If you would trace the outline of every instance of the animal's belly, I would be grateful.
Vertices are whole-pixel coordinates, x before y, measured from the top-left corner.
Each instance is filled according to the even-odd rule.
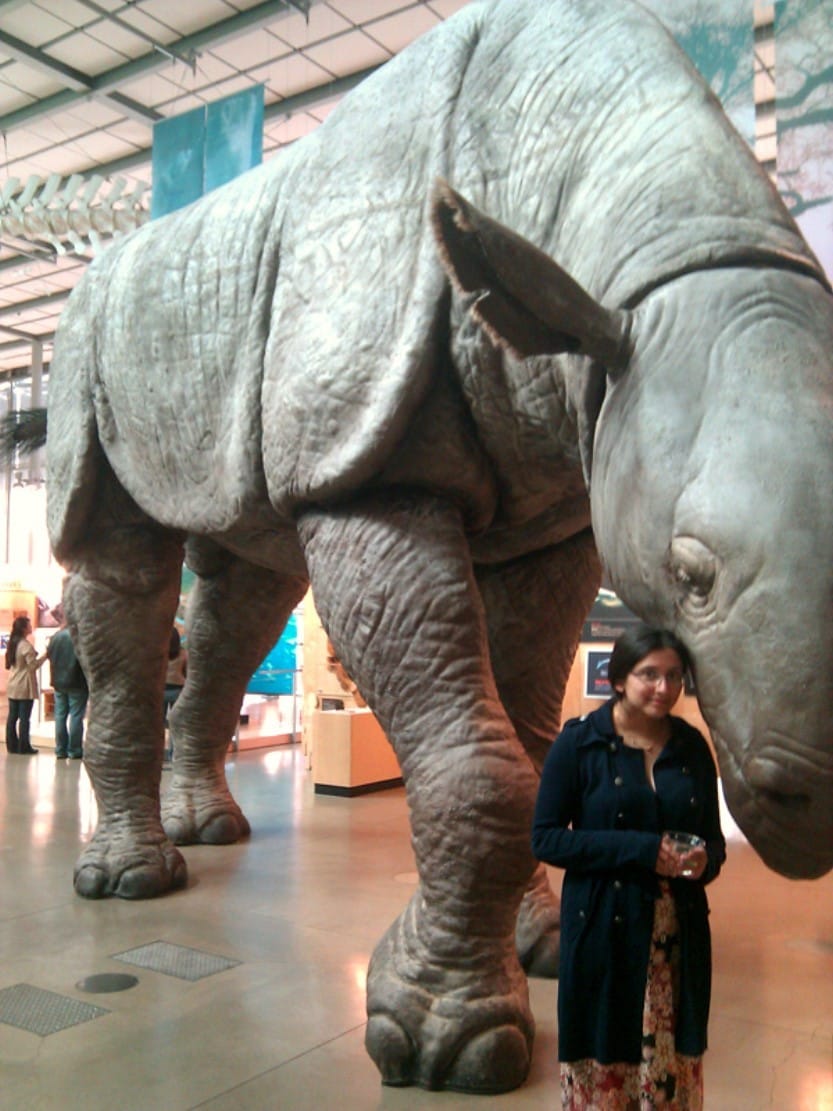
[[[276,521],[271,525],[265,522],[255,522],[243,521],[237,529],[221,534],[213,534],[211,538],[222,547],[253,564],[287,575],[308,578],[308,572],[294,525],[280,523]]]

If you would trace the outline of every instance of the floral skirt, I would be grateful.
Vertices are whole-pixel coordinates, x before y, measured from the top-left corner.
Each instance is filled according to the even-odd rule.
[[[684,1056],[676,1053],[674,1033],[679,961],[678,928],[675,908],[667,880],[661,882],[661,895],[656,904],[643,1015],[642,1059],[639,1064],[616,1063],[604,1065],[589,1059],[562,1064],[560,1070],[563,1111],[650,1111],[655,1108],[665,1108],[669,1111],[702,1111],[703,1101],[702,1058]]]

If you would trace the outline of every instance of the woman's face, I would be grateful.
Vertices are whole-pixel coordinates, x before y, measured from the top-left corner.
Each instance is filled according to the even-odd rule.
[[[622,700],[631,709],[636,710],[650,718],[659,719],[668,715],[679,697],[682,688],[684,671],[681,659],[674,649],[666,648],[651,652],[641,659],[623,680],[616,685],[616,690],[621,694]]]

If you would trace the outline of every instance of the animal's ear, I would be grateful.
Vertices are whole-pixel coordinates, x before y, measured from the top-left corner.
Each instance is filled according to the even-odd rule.
[[[435,188],[432,205],[434,229],[443,263],[454,283],[464,292],[477,295],[472,311],[496,345],[509,348],[519,357],[566,352],[584,354],[602,363],[614,375],[624,367],[628,356],[628,314],[606,310],[548,256],[524,238],[481,213],[440,178]]]

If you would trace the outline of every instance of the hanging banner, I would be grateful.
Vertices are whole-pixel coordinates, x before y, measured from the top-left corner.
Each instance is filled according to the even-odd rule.
[[[206,111],[204,189],[206,193],[226,183],[245,171],[259,164],[262,160],[264,109],[264,88],[260,85],[208,105]]]
[[[181,208],[261,162],[262,154],[264,107],[264,88],[258,85],[213,103],[155,124],[153,129],[151,218],[155,219]]]
[[[833,281],[833,14],[829,0],[781,0],[775,7],[775,50],[777,157],[776,163],[778,188],[807,240],[822,264],[829,278]]]
[[[153,128],[151,218],[154,219],[183,207],[202,196],[205,148],[205,108],[200,108],[155,124]]]
[[[755,139],[754,76],[754,28],[750,0],[642,0],[643,5],[659,17],[685,51],[718,98],[738,131],[753,147]]]

